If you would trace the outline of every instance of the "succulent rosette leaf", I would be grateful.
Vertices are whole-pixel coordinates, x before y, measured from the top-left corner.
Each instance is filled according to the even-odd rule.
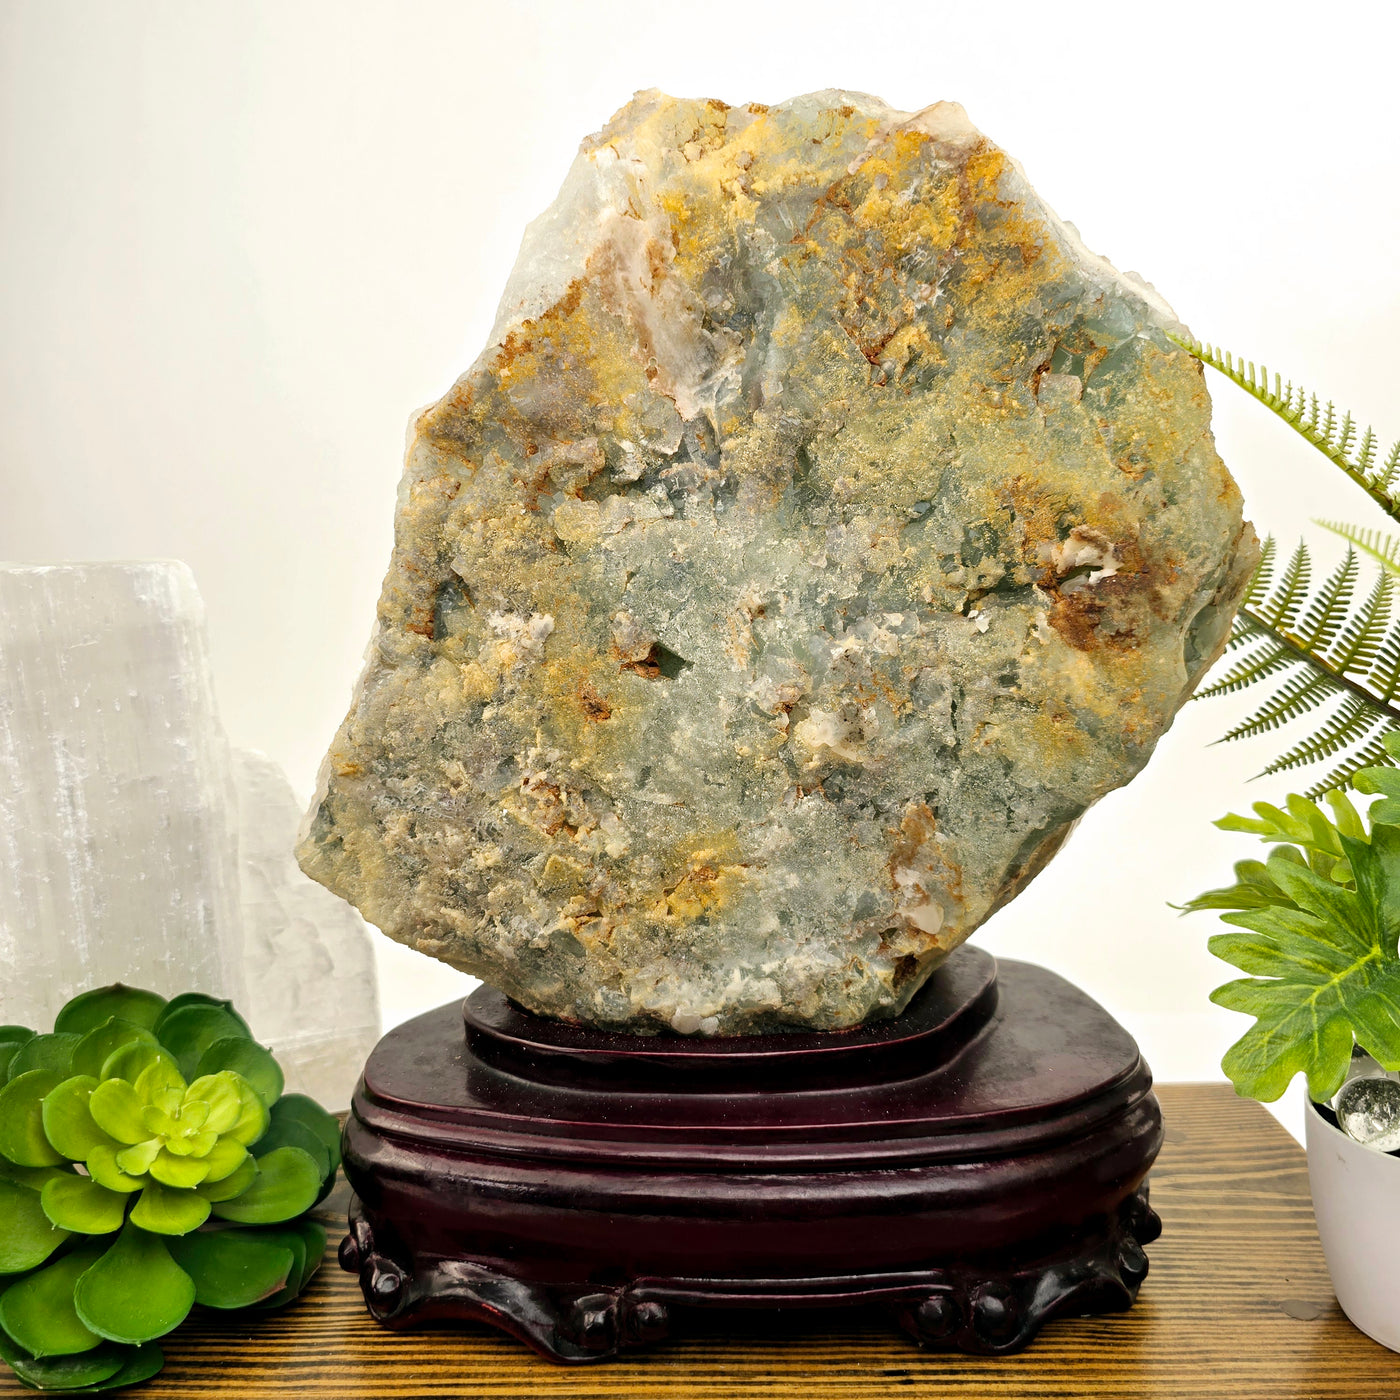
[[[197,992],[166,1000],[154,993],[118,985],[86,992],[63,1007],[51,1033],[0,1026],[0,1355],[27,1386],[51,1390],[104,1390],[138,1383],[159,1371],[164,1359],[154,1341],[181,1323],[194,1305],[223,1309],[278,1307],[299,1295],[319,1266],[327,1243],[324,1228],[302,1216],[330,1190],[339,1162],[339,1124],[303,1094],[285,1095],[282,1069],[229,1003]]]
[[[34,1037],[34,1032],[28,1028],[16,1025],[2,1025],[0,1029],[0,1085],[7,1081],[10,1062],[22,1045]]]

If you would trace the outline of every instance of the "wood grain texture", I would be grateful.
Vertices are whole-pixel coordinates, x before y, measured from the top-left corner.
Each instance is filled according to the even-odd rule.
[[[965,1397],[969,1400],[1062,1400],[1212,1397],[1216,1400],[1400,1400],[1400,1357],[1373,1343],[1345,1320],[1333,1298],[1314,1227],[1303,1153],[1271,1117],[1224,1085],[1165,1085],[1158,1088],[1167,1123],[1167,1141],[1151,1177],[1153,1206],[1163,1215],[1164,1236],[1148,1249],[1152,1270],[1131,1313],[1053,1322],[1025,1354],[993,1359],[919,1351],[879,1315],[699,1316],[686,1337],[650,1352],[589,1368],[556,1368],[486,1326],[392,1334],[370,1322],[354,1281],[329,1261],[305,1295],[287,1311],[250,1326],[240,1317],[197,1316],[168,1341],[166,1372],[133,1394],[152,1400],[279,1400],[416,1400],[420,1397],[487,1397],[500,1400],[888,1400],[894,1397]],[[31,1394],[8,1375],[0,1381],[0,1396]],[[327,1205],[343,1207],[343,1186]]]

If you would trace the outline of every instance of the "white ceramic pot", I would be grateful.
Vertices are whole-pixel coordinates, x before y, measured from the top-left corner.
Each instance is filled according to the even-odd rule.
[[[1324,1118],[1310,1102],[1306,1116],[1307,1161],[1316,1220],[1333,1286],[1340,1306],[1356,1327],[1389,1349],[1400,1352],[1400,1159],[1360,1145]]]

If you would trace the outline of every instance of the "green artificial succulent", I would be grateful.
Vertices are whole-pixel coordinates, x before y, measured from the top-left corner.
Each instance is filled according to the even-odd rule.
[[[0,1026],[0,1354],[24,1384],[44,1390],[93,1391],[134,1384],[159,1372],[164,1360],[156,1341],[181,1323],[195,1304],[222,1309],[280,1306],[298,1295],[322,1261],[326,1232],[305,1214],[331,1190],[339,1163],[339,1124],[305,1095],[283,1095],[283,1072],[230,1004],[195,992],[167,1000],[153,993],[117,985],[84,993],[63,1007],[50,1034]]]

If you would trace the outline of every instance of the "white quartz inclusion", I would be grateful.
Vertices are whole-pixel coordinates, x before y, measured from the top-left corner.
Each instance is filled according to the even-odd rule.
[[[259,754],[232,754],[217,715],[202,604],[191,573],[182,563],[139,562],[0,567],[0,1022],[46,1028],[66,999],[86,987],[119,981],[169,994],[197,990],[231,998],[283,1062],[290,1088],[313,1093],[330,1107],[344,1106],[377,1027],[378,1011],[367,931],[350,909],[297,871],[290,851],[300,808],[280,769]]]

